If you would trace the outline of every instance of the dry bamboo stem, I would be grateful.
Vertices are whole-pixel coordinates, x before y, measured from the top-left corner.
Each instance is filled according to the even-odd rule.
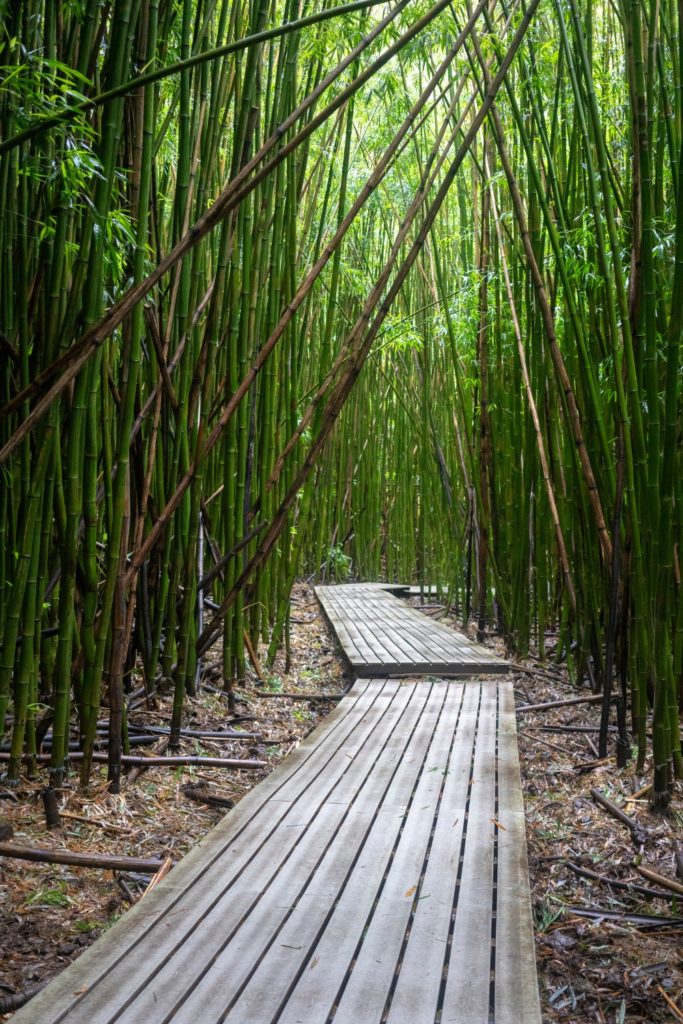
[[[668,889],[673,893],[683,896],[683,885],[656,872],[636,864],[635,867],[639,874],[646,879],[659,885],[664,888]]]
[[[0,843],[0,857],[12,858],[36,862],[57,863],[77,866],[146,873],[154,873],[160,871],[169,858],[162,860],[155,858],[140,858],[99,854],[89,854],[64,850],[54,850],[35,847],[26,847],[8,843]]]
[[[572,698],[535,704],[530,704],[517,706],[516,712],[521,714],[533,711],[542,711],[551,709],[584,704],[595,704],[602,701],[602,695],[595,695],[588,697]]]

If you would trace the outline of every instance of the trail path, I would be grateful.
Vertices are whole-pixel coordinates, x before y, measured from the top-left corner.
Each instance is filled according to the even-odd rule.
[[[272,774],[247,795],[159,885],[12,1019],[15,1024],[143,1024],[276,1024],[437,1024],[541,1024],[539,1009],[512,687],[508,680],[485,678],[460,682],[392,678],[387,666],[386,678],[360,678],[329,717]],[[377,588],[367,588],[366,618],[377,622]],[[329,615],[335,604],[333,588],[319,588]],[[361,615],[365,596],[358,590],[352,604]],[[487,673],[503,667],[486,654]],[[454,640],[470,659],[471,643]]]

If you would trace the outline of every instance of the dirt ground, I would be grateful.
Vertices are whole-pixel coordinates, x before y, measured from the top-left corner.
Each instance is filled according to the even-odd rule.
[[[612,756],[597,762],[589,744],[597,742],[598,706],[587,704],[519,714],[518,728],[543,1021],[575,1024],[683,1021],[683,899],[640,876],[635,863],[675,880],[674,854],[683,842],[683,799],[678,783],[669,817],[650,814],[646,790],[648,775],[635,777],[633,765],[618,771]],[[196,731],[245,730],[244,740],[184,737],[181,752],[216,757],[246,757],[266,761],[268,766],[250,772],[201,767],[154,767],[143,772],[117,796],[108,793],[104,769],[88,794],[80,793],[76,774],[65,788],[60,808],[62,828],[46,830],[41,798],[43,777],[10,792],[0,784],[0,822],[10,826],[14,844],[133,856],[178,859],[299,742],[336,703],[320,696],[340,694],[352,683],[310,588],[302,584],[293,592],[291,670],[286,676],[282,657],[261,683],[253,675],[238,704],[239,722],[228,723],[225,697],[206,688],[190,701],[184,727]],[[0,859],[0,1020],[58,972],[143,894],[153,876],[4,859]],[[570,687],[562,667],[530,660],[516,666],[512,677],[518,706],[589,694]],[[162,728],[170,721],[170,697],[161,697],[152,709],[142,705],[130,714],[131,725]],[[618,804],[640,827],[636,848],[629,828],[593,801],[592,786]],[[188,797],[187,786],[220,800],[217,807]],[[610,887],[605,879],[638,884],[650,893]],[[442,616],[444,610],[434,604],[425,607],[429,615]],[[221,679],[212,675],[209,682],[218,688]],[[584,870],[601,877],[583,877]]]

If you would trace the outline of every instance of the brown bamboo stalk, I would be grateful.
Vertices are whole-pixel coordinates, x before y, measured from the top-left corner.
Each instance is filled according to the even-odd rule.
[[[146,873],[154,873],[161,870],[166,861],[155,858],[140,858],[99,854],[90,854],[65,850],[56,850],[33,847],[28,847],[2,842],[0,846],[0,857],[4,857],[32,861],[116,870]]]
[[[663,887],[678,895],[683,895],[683,884],[677,882],[664,876],[657,872],[639,865],[635,865],[635,868],[642,877]]]

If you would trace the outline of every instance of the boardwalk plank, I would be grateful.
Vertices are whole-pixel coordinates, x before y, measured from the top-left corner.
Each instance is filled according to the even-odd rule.
[[[499,818],[506,831],[501,836],[498,871],[498,907],[496,953],[496,1024],[516,1024],[520,1021],[539,1020],[541,1016],[536,975],[532,915],[526,845],[525,824],[518,756],[513,693],[511,687],[502,687],[500,691],[499,760]],[[508,994],[512,989],[517,992],[516,1006],[509,1002]]]
[[[413,744],[411,755],[378,810],[370,831],[343,891],[339,893],[331,915],[317,945],[309,953],[309,968],[302,974],[281,1018],[282,1024],[295,1024],[299,1021],[323,1021],[327,1019],[347,976],[357,946],[362,936],[372,904],[380,891],[385,873],[390,866],[392,855],[401,835],[407,806],[418,786],[430,752],[434,755],[434,738],[440,705],[434,702],[425,714],[429,721],[429,730],[422,733],[420,745]]]
[[[493,752],[496,735],[497,713],[496,703],[497,693],[487,687],[482,694],[482,703],[479,715],[470,792],[470,801],[466,824],[467,830],[456,902],[454,906],[448,965],[441,1017],[443,1024],[468,1024],[475,1020],[486,1021],[489,1017],[491,954],[491,922],[494,848],[494,832],[496,767]]]
[[[208,1022],[219,1017],[239,995],[286,923],[310,877],[314,875],[320,861],[337,836],[340,828],[359,798],[362,806],[369,776],[375,785],[394,772],[398,757],[390,741],[398,725],[409,728],[416,711],[410,704],[411,691],[399,690],[388,713],[382,719],[384,742],[378,736],[376,749],[359,748],[358,755],[340,785],[335,786],[316,806],[305,809],[310,816],[306,823],[305,842],[298,841],[294,856],[278,863],[263,863],[255,877],[262,880],[242,899],[242,885],[222,909],[230,928],[220,927],[220,918],[214,923],[217,936],[214,956],[206,946],[206,935],[201,934],[190,936],[182,952],[183,959],[189,955],[194,964],[195,950],[199,964],[210,964],[195,980],[189,993],[186,972],[179,987],[188,993],[181,1009],[187,1020],[201,1019]],[[138,1010],[138,1019],[148,1021],[151,1008],[148,1002]],[[230,977],[231,994],[226,996],[225,977]],[[167,972],[172,985],[172,964]]]
[[[406,749],[419,739],[419,731],[426,727],[421,716],[422,704],[420,698],[410,703],[406,714],[387,748],[387,753],[369,774],[367,784],[360,787],[353,803],[349,804],[340,820],[334,843],[325,848],[317,845],[318,860],[315,867],[297,888],[290,887],[289,905],[294,904],[294,914],[280,915],[282,923],[273,933],[265,948],[262,935],[259,946],[265,952],[257,972],[246,979],[247,983],[236,1004],[231,1006],[227,1019],[231,1022],[270,1020],[284,1002],[294,980],[315,958],[312,952],[317,936],[363,845],[365,837],[388,790],[401,784],[397,780],[412,772],[404,759]],[[225,970],[233,977],[233,970],[242,973],[232,951],[222,964],[217,963],[218,979]],[[276,909],[268,918],[268,928],[271,928],[273,916],[278,913]],[[297,913],[301,907],[306,913]]]

